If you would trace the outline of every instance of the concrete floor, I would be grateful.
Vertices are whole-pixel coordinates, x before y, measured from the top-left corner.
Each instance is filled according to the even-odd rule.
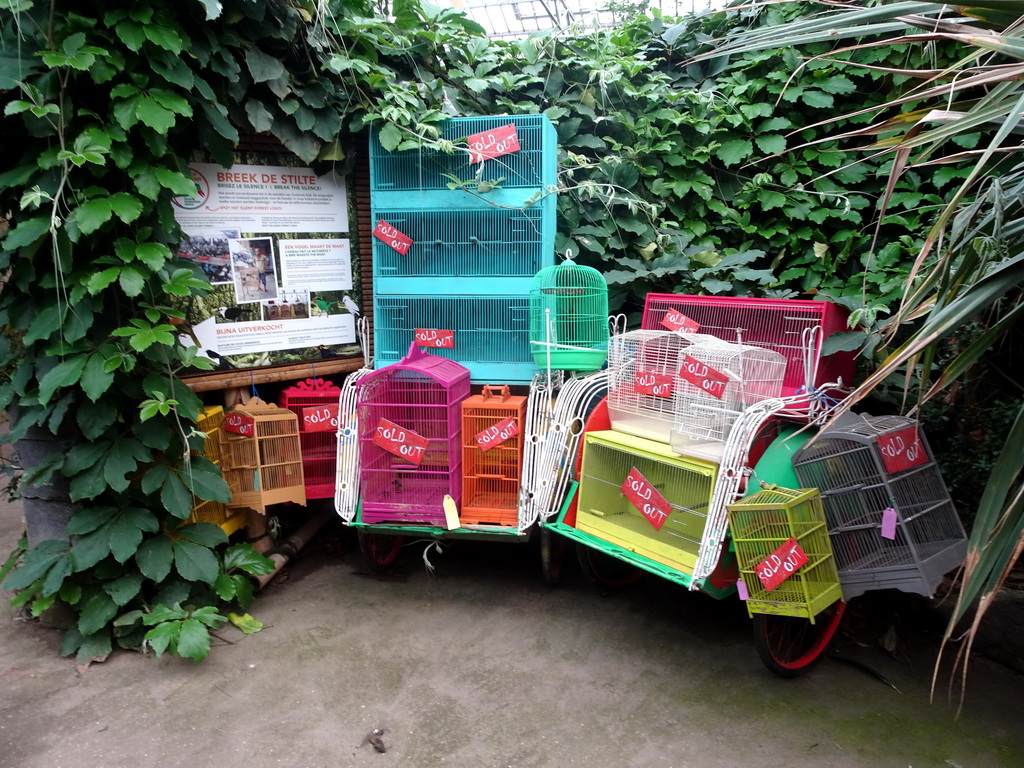
[[[888,686],[858,666],[827,659],[809,675],[791,682],[768,673],[756,657],[745,612],[737,600],[718,602],[649,576],[633,587],[602,595],[571,563],[562,585],[552,589],[541,582],[536,542],[520,545],[462,541],[431,555],[437,576],[424,572],[421,543],[406,546],[397,574],[380,578],[363,573],[353,531],[332,524],[261,594],[251,611],[267,628],[249,637],[228,626],[204,663],[121,652],[84,670],[57,655],[58,632],[18,618],[5,599],[0,610],[0,765],[4,768],[112,768],[145,766],[292,767],[360,766],[425,768],[660,767],[970,768],[1024,765],[1024,688],[1020,674],[979,656],[972,663],[964,710],[958,719],[943,693],[929,704],[928,692],[940,623],[928,602],[896,594],[854,601],[837,650],[889,678]],[[0,506],[0,552],[9,552],[20,532],[18,507]],[[385,753],[377,753],[365,739],[373,728],[384,728]],[[893,655],[880,646],[886,633],[900,642]]]

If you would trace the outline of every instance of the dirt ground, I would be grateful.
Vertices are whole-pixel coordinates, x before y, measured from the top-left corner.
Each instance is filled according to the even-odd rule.
[[[204,663],[121,652],[84,670],[57,655],[58,632],[19,618],[4,600],[0,610],[0,765],[4,768],[134,768],[144,766],[423,768],[661,767],[844,768],[975,768],[1024,766],[1024,687],[1020,674],[981,656],[973,660],[962,714],[945,698],[945,675],[935,702],[929,704],[929,688],[941,622],[930,601],[898,594],[873,595],[853,602],[836,649],[844,661],[827,659],[807,676],[789,682],[768,673],[756,656],[744,607],[735,599],[719,602],[652,577],[608,595],[587,581],[571,561],[562,584],[550,589],[541,580],[536,542],[509,545],[462,540],[429,555],[437,575],[425,572],[422,542],[406,546],[397,572],[383,577],[364,573],[352,530],[332,524],[259,597],[250,611],[267,626],[249,637],[228,626]],[[9,551],[21,529],[16,505],[0,507],[0,550]],[[376,752],[366,738],[381,727],[386,752]]]

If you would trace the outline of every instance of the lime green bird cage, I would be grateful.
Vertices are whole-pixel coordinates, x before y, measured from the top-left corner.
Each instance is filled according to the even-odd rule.
[[[578,371],[595,371],[602,367],[606,359],[609,335],[608,316],[608,291],[606,279],[595,269],[577,264],[567,257],[562,263],[543,269],[534,276],[530,293],[530,347],[535,363],[543,369]]]

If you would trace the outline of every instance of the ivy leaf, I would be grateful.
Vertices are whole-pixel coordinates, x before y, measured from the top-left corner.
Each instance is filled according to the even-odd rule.
[[[247,47],[245,54],[246,63],[255,83],[266,82],[284,77],[288,73],[281,62],[276,58],[265,53],[254,47]]]
[[[180,527],[174,532],[177,536],[209,548],[213,548],[227,542],[227,536],[219,526],[208,522],[199,522]]]
[[[80,354],[65,360],[49,371],[42,379],[39,386],[39,402],[44,405],[49,401],[55,391],[61,387],[69,386],[78,382],[84,369],[88,356],[84,354]]]
[[[96,231],[112,217],[112,209],[110,197],[101,197],[89,201],[78,207],[75,214],[75,218],[83,234],[90,234]]]
[[[71,574],[71,562],[69,554],[65,554],[55,561],[47,573],[41,586],[40,593],[45,597],[55,595],[61,590],[65,578]]]
[[[26,346],[39,340],[49,337],[60,328],[67,310],[67,305],[55,305],[51,304],[43,308],[36,316],[22,340]]]
[[[816,87],[830,94],[850,94],[856,92],[856,85],[848,78],[841,75],[834,75],[814,83]]]
[[[75,510],[68,524],[67,529],[68,535],[75,536],[85,534],[96,530],[107,523],[117,515],[118,511],[116,507],[107,505],[105,506],[87,507]]]
[[[184,658],[188,658],[200,663],[208,654],[210,649],[210,638],[208,629],[200,622],[192,617],[182,622],[177,645],[177,653]]]
[[[169,189],[176,195],[194,195],[197,191],[196,185],[192,178],[180,172],[158,166],[154,171],[155,176],[160,185],[165,188]]]
[[[824,357],[839,352],[847,352],[859,350],[865,343],[870,336],[862,331],[839,331],[831,334],[823,341],[820,354]]]
[[[185,579],[189,581],[201,581],[212,585],[215,581],[220,569],[217,559],[213,552],[209,549],[189,541],[178,539],[172,543],[175,567],[178,573]]]
[[[273,116],[269,110],[260,102],[250,98],[246,103],[245,108],[246,114],[253,128],[256,133],[264,133],[269,131],[273,123]]]
[[[97,464],[90,467],[73,478],[69,485],[70,497],[73,502],[96,497],[107,490],[107,485],[104,477],[102,464]]]
[[[159,659],[163,652],[170,648],[172,653],[176,647],[181,625],[179,621],[170,621],[157,624],[145,634],[144,639],[154,651]]]
[[[140,592],[143,579],[142,573],[131,572],[116,580],[103,585],[104,590],[118,606],[123,607]]]
[[[224,570],[239,569],[253,575],[265,575],[271,573],[274,567],[273,560],[255,551],[250,544],[240,543],[230,546],[224,556]]]
[[[150,23],[146,23],[143,28],[146,37],[156,45],[178,56],[182,52],[183,42],[181,37],[175,29]]]
[[[232,624],[246,634],[251,634],[259,631],[264,627],[263,623],[255,619],[248,613],[242,615],[232,612],[228,612],[228,618]]]
[[[24,589],[43,577],[64,554],[67,550],[67,542],[45,541],[29,550],[25,557],[25,562],[9,576],[4,584],[5,589],[14,591]]]
[[[135,560],[142,574],[157,583],[164,581],[170,571],[173,561],[172,543],[167,537],[161,536],[151,537],[142,542],[135,553]]]
[[[195,495],[204,500],[216,501],[227,503],[231,501],[231,491],[217,467],[212,465],[213,471],[206,471],[200,462],[193,460],[192,473],[184,473],[182,478],[190,488]]]
[[[74,630],[80,639],[77,646],[76,661],[83,665],[92,662],[102,662],[109,656],[112,650],[112,644],[109,629],[104,627],[94,633],[82,638],[78,630]]]
[[[103,629],[115,616],[119,607],[106,592],[98,591],[84,605],[77,624],[77,628],[82,635],[87,637]]]
[[[141,243],[135,250],[135,257],[142,262],[154,272],[160,270],[171,256],[170,250],[166,246],[161,243]]]
[[[106,401],[101,401],[96,403],[84,402],[80,403],[76,417],[77,423],[87,441],[92,441],[99,437],[114,421],[117,415],[117,410],[113,403]]]
[[[117,192],[109,198],[112,213],[125,223],[130,223],[136,220],[142,212],[142,204],[136,196],[126,192]]]
[[[104,358],[99,354],[91,354],[82,373],[80,384],[83,391],[93,402],[97,401],[110,387],[114,379],[113,373],[109,373],[104,370]]]
[[[161,105],[158,101],[148,94],[143,94],[137,101],[135,105],[135,114],[139,121],[162,134],[166,133],[175,124],[177,117],[175,113]]]
[[[715,152],[716,156],[727,166],[738,164],[752,154],[753,146],[750,141],[743,139],[734,139],[723,143]]]
[[[236,589],[234,580],[228,574],[221,572],[218,575],[213,587],[214,592],[224,601],[228,602],[232,600],[235,596]]]
[[[141,443],[133,438],[123,438],[112,444],[109,452],[104,463],[104,476],[108,483],[114,490],[121,491],[126,490],[131,481],[126,476],[137,469],[136,455],[146,461],[148,452]]]
[[[806,90],[802,95],[802,102],[808,106],[819,108],[831,108],[834,104],[834,98],[831,94],[815,90]]]
[[[89,292],[94,295],[99,293],[104,290],[118,278],[121,272],[121,268],[117,267],[113,267],[101,271],[92,273],[89,277],[86,283],[86,287]]]
[[[764,134],[756,137],[754,140],[759,150],[766,155],[771,155],[778,154],[785,151],[787,142],[785,136],[777,134]]]
[[[145,286],[145,278],[138,270],[131,266],[126,266],[120,269],[119,282],[122,289],[127,296],[132,297],[138,296],[143,290]]]
[[[176,473],[168,472],[161,491],[161,502],[170,514],[180,519],[185,519],[190,516],[193,506],[193,498]]]
[[[784,207],[788,199],[782,193],[772,190],[762,189],[757,192],[758,200],[763,210],[770,210]]]
[[[390,151],[395,151],[402,140],[402,133],[398,127],[391,123],[387,123],[380,131],[378,135],[378,139],[385,150]]]
[[[4,242],[4,249],[11,251],[34,243],[49,232],[51,222],[49,216],[26,219],[9,232]]]
[[[235,587],[234,601],[244,610],[251,605],[255,598],[255,585],[253,581],[243,575],[235,574],[230,577],[234,581]]]

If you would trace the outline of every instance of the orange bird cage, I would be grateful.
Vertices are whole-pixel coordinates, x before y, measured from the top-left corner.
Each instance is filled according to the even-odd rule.
[[[186,523],[207,522],[220,526],[227,536],[245,526],[247,516],[236,509],[229,510],[223,502],[200,499],[194,496],[192,512]],[[204,409],[196,423],[196,428],[205,434],[203,449],[192,452],[205,457],[216,465],[221,466],[220,455],[219,436],[225,417],[223,408],[219,406],[209,406]]]
[[[337,448],[338,416],[341,391],[339,387],[322,379],[312,378],[299,382],[283,391],[279,404],[295,413],[298,419],[306,499],[334,498],[337,468]]]
[[[508,386],[485,385],[481,394],[469,397],[462,402],[463,476],[463,503],[459,518],[463,525],[474,524],[513,526],[518,525],[518,505],[522,471],[523,435],[525,430],[526,396],[511,396]]]
[[[236,405],[226,416],[219,434],[222,473],[233,495],[227,508],[248,508],[264,515],[269,505],[290,502],[306,505],[306,498],[303,477],[301,448],[297,416],[291,411],[255,398],[247,404]]]

